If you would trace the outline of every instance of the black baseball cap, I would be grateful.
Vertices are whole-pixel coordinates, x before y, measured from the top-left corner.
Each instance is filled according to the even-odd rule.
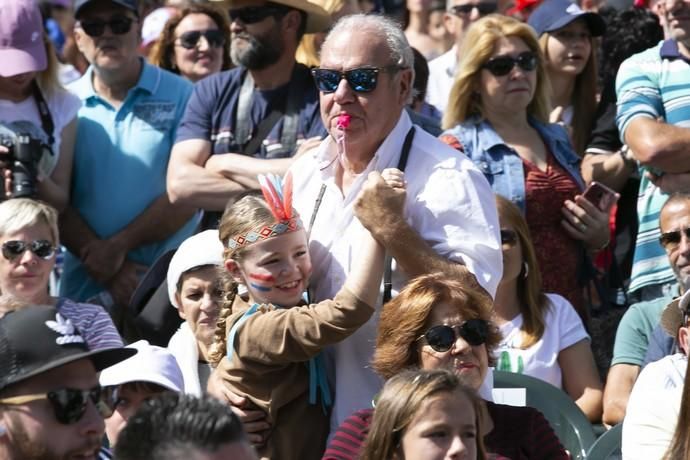
[[[63,316],[53,307],[42,305],[30,305],[8,313],[0,319],[0,390],[45,372],[84,358],[90,358],[97,372],[136,354],[136,350],[122,347],[90,351],[80,333],[74,326],[71,321]]]
[[[528,24],[537,32],[538,37],[547,32],[551,32],[566,26],[572,22],[581,18],[585,20],[592,36],[596,37],[604,34],[606,29],[606,23],[599,14],[582,10],[577,4],[567,0],[545,0],[529,15]]]
[[[110,3],[121,6],[134,12],[137,16],[139,15],[138,6],[138,0],[76,0],[74,4],[74,16],[78,17],[83,8],[89,5],[100,3]]]

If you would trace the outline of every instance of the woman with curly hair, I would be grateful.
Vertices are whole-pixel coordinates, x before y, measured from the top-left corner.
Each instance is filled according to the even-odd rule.
[[[231,62],[229,53],[230,39],[229,21],[226,15],[211,5],[200,3],[193,3],[183,9],[180,14],[171,18],[166,24],[159,40],[153,47],[149,57],[152,64],[177,74],[193,82],[197,81],[207,76],[231,68]]]

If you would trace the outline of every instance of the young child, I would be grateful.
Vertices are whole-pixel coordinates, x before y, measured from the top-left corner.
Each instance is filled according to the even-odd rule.
[[[312,268],[308,249],[307,232],[291,205],[291,179],[287,175],[284,190],[279,182],[259,177],[266,200],[250,196],[245,197],[226,210],[219,225],[221,240],[225,248],[224,265],[234,281],[247,287],[248,301],[230,296],[222,307],[215,343],[219,347],[211,352],[211,361],[220,360],[216,371],[229,390],[248,399],[257,408],[266,412],[271,431],[266,443],[258,452],[263,459],[315,459],[321,457],[329,430],[328,409],[331,397],[319,351],[325,347],[340,341],[352,334],[371,317],[379,292],[383,267],[384,250],[366,230],[362,227],[361,252],[343,287],[333,299],[305,306],[302,298],[309,281]],[[390,170],[383,175],[388,184],[403,193],[401,173]]]

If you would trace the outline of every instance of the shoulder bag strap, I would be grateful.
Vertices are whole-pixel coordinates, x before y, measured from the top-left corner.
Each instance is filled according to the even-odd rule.
[[[48,105],[35,79],[32,86],[33,95],[39,111],[40,119],[41,117],[42,128],[48,137],[48,144],[52,147],[55,141],[54,134],[55,127]]]

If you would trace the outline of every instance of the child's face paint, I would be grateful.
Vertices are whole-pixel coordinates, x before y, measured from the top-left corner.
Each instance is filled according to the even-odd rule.
[[[301,301],[303,293],[307,287],[312,268],[307,248],[306,232],[302,230],[274,237],[251,245],[239,263],[240,273],[249,292],[250,302],[255,303],[270,303],[286,307],[297,305]]]

